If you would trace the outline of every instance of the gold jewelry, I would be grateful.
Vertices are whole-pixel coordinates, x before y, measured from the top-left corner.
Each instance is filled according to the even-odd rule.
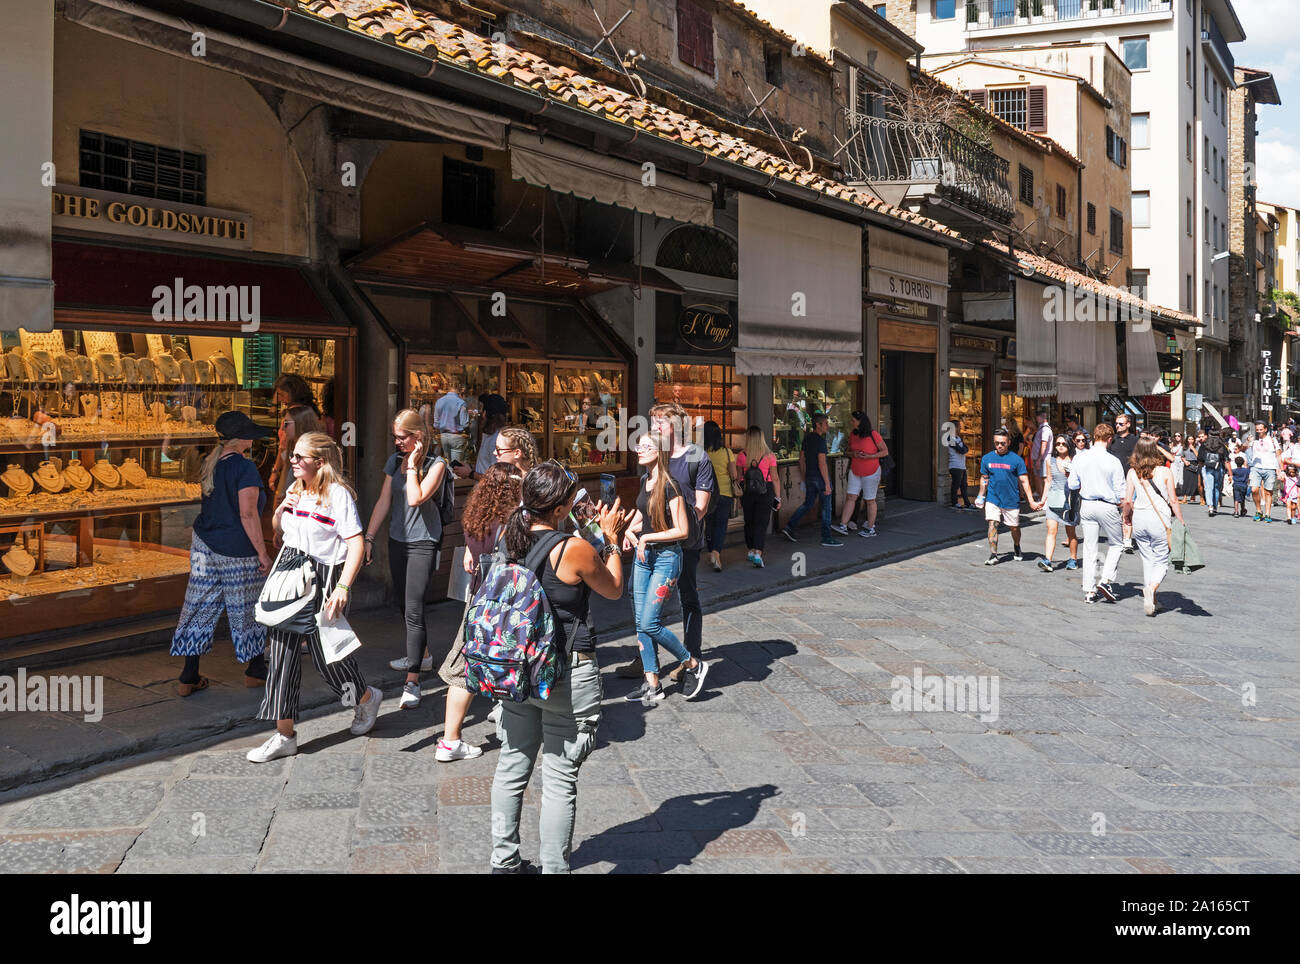
[[[44,489],[52,494],[62,491],[65,486],[65,482],[62,472],[51,462],[46,460],[41,462],[37,470],[32,474],[32,478]]]
[[[32,478],[16,463],[9,463],[7,470],[0,477],[8,486],[10,493],[10,499],[29,495],[35,487]]]
[[[121,477],[116,467],[110,462],[106,460],[98,460],[93,463],[89,471],[96,481],[106,488],[115,489],[121,485]]]
[[[11,573],[19,577],[27,577],[35,571],[35,559],[26,550],[15,544],[0,559]]]
[[[64,471],[64,476],[69,485],[75,489],[82,491],[90,489],[93,479],[78,459],[71,459],[67,467]]]

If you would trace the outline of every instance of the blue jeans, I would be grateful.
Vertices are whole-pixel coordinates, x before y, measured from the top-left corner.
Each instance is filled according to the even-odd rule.
[[[1216,469],[1202,468],[1201,472],[1206,492],[1207,504],[1216,509],[1220,506],[1223,492],[1224,469],[1222,466]]]
[[[725,546],[727,530],[732,511],[733,497],[717,495],[713,498],[710,513],[706,518],[707,547],[710,552],[722,550]]]
[[[644,562],[636,558],[633,571],[633,592],[634,614],[643,668],[646,673],[657,673],[659,668],[656,645],[661,645],[680,661],[690,660],[689,651],[664,624],[662,614],[682,571],[683,551],[677,546],[658,548],[652,544],[645,549],[646,558]]]
[[[833,497],[831,491],[825,490],[822,478],[818,475],[805,480],[806,497],[804,502],[787,523],[786,528],[793,531],[802,519],[812,508],[817,499],[821,496],[821,527],[823,540],[829,540],[832,536],[831,523]]]

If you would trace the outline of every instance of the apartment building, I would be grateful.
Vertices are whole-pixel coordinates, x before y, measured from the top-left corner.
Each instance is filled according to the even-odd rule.
[[[934,0],[898,0],[885,6],[885,15],[914,35],[931,57],[946,54],[954,61],[971,52],[1020,47],[1106,42],[1132,73],[1131,111],[1136,126],[1119,150],[1129,152],[1131,189],[1140,226],[1132,227],[1133,271],[1146,273],[1147,297],[1158,304],[1177,306],[1201,319],[1194,364],[1185,365],[1184,386],[1212,401],[1221,401],[1224,358],[1229,342],[1229,275],[1227,266],[1229,223],[1229,93],[1235,86],[1235,65],[1229,45],[1246,39],[1231,0]],[[1151,146],[1133,149],[1134,141]]]

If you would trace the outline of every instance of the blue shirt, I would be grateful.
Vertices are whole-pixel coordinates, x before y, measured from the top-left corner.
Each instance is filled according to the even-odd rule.
[[[1247,465],[1232,469],[1232,477],[1234,489],[1246,491],[1249,487],[1249,481],[1250,469]]]
[[[203,497],[201,511],[193,526],[193,531],[213,552],[223,556],[243,558],[255,557],[257,553],[242,524],[239,507],[239,491],[248,488],[258,489],[257,511],[259,519],[266,505],[266,490],[254,463],[242,455],[233,453],[222,457],[217,463],[213,475],[213,488],[210,494]]]
[[[468,426],[468,412],[464,401],[457,393],[449,392],[439,398],[435,404],[434,411],[434,425],[440,431],[455,434],[463,434]]]
[[[984,455],[981,461],[981,475],[989,478],[986,496],[988,502],[999,508],[1009,510],[1018,508],[1020,503],[1019,484],[1019,477],[1028,474],[1026,463],[1018,454],[1009,451],[1004,455],[1000,455],[995,451],[990,451]]]

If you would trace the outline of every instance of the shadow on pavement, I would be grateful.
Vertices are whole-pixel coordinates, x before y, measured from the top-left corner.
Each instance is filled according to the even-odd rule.
[[[618,825],[582,842],[571,857],[570,865],[572,869],[603,861],[613,863],[612,872],[619,873],[621,861],[638,868],[647,860],[657,860],[661,873],[690,863],[726,831],[745,827],[757,817],[762,802],[779,794],[778,788],[770,783],[737,791],[723,791],[682,795],[665,800],[652,815]],[[638,852],[638,845],[646,845],[646,832],[655,822],[666,831],[688,831],[671,834],[674,852]]]

